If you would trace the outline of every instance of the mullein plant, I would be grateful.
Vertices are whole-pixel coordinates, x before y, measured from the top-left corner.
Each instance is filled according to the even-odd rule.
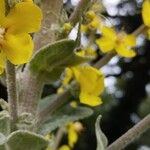
[[[150,13],[150,0],[145,0],[143,3],[142,13],[144,22],[142,26],[138,28],[135,32],[128,34],[123,31],[115,31],[114,27],[106,26],[104,22],[104,18],[101,14],[101,3],[97,0],[81,0],[74,11],[68,19],[63,9],[63,0],[49,0],[41,1],[38,6],[33,0],[0,0],[0,67],[1,81],[6,78],[6,83],[8,94],[8,100],[0,100],[0,104],[3,109],[0,113],[0,149],[5,150],[58,150],[69,150],[73,149],[79,138],[79,134],[83,128],[82,124],[77,121],[93,115],[93,107],[101,105],[106,105],[101,97],[105,89],[104,81],[105,77],[100,68],[108,63],[111,58],[117,55],[121,57],[131,58],[136,56],[136,37],[141,33],[145,31],[149,33],[150,21],[149,17]],[[114,149],[122,149],[132,141],[139,135],[149,128],[150,116],[148,116],[144,119],[128,133],[109,147],[107,139],[99,127],[101,116],[99,116],[96,121],[95,127],[97,140],[97,150]],[[45,84],[52,84],[59,80],[61,85],[56,92],[42,99],[41,96]],[[76,40],[70,40],[68,35],[78,23],[78,34]],[[82,45],[81,40],[83,34],[88,34],[89,36],[87,47]],[[59,145],[64,134],[68,134],[68,143],[63,145]],[[94,64],[90,62],[97,58],[98,53],[105,55]],[[96,38],[95,34],[101,32],[101,37]],[[98,47],[99,51],[95,52]]]

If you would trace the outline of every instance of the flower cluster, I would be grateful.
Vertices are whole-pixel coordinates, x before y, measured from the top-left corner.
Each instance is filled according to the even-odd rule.
[[[88,11],[85,16],[85,23],[81,25],[81,32],[90,32],[94,30],[98,30],[97,29],[101,30],[102,26],[102,21],[100,17],[96,15],[96,13],[95,12],[91,10],[92,11]]]
[[[88,11],[85,16],[86,24],[83,24],[81,27],[81,32],[87,33],[90,34],[95,34],[99,32],[102,34],[100,38],[96,39],[93,38],[93,43],[95,42],[99,48],[101,52],[106,53],[112,51],[114,51],[119,55],[123,57],[128,57],[126,58],[134,57],[136,54],[134,50],[132,48],[136,46],[136,38],[134,35],[130,34],[129,35],[124,32],[121,32],[117,33],[114,28],[106,26],[103,21],[104,20],[93,11]]]
[[[123,57],[128,57],[126,58],[134,57],[136,55],[135,51],[130,48],[137,46],[136,45],[136,37],[134,35],[130,34],[128,35],[124,32],[116,33],[114,29],[109,27],[103,27],[101,31],[102,33],[102,37],[96,40],[96,43],[99,47],[102,52],[105,53],[112,51],[116,51],[117,54]]]

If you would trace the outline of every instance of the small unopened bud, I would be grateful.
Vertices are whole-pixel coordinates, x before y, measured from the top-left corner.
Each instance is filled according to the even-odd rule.
[[[80,132],[84,129],[82,123],[78,122],[75,122],[74,125],[76,131],[79,132]]]
[[[71,23],[65,23],[63,26],[63,31],[68,32],[70,32],[72,28],[72,27]]]
[[[96,16],[96,15],[94,11],[88,11],[86,14],[87,19],[93,20]]]

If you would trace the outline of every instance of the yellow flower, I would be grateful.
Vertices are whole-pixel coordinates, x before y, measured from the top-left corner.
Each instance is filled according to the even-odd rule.
[[[85,56],[91,56],[95,58],[97,55],[96,51],[92,48],[91,47],[87,47],[85,50]]]
[[[142,15],[144,23],[146,26],[150,27],[150,16],[149,18],[150,14],[150,1],[149,0],[145,0],[143,3],[142,11]],[[150,29],[148,29],[148,35],[150,39]]]
[[[65,71],[65,76],[62,82],[64,86],[68,85],[68,84],[73,77],[73,73],[71,69],[70,68],[66,68]]]
[[[79,51],[74,52],[77,53],[75,54],[81,57],[85,57],[86,55],[85,56],[85,51],[82,49]]]
[[[68,140],[69,146],[73,148],[78,139],[78,135],[74,125],[72,122],[70,125],[69,123],[68,132]]]
[[[91,47],[87,47],[82,49],[81,50],[76,52],[76,55],[83,57],[87,57],[85,56],[89,57],[94,58],[97,56],[96,50]]]
[[[65,23],[63,26],[63,31],[68,33],[69,32],[70,32],[73,27],[72,27],[71,23]]]
[[[102,22],[100,17],[96,15],[94,11],[88,11],[86,14],[86,24],[81,25],[81,32],[88,32],[92,30],[98,30],[96,29],[100,30],[102,26]]]
[[[83,25],[82,23],[80,31],[82,32],[86,32],[85,33],[89,31],[87,30],[89,30],[87,25]]]
[[[73,148],[78,139],[78,134],[83,128],[82,124],[79,122],[75,122],[73,123],[69,123],[68,126],[68,130],[67,128],[68,132],[68,142],[70,147]]]
[[[80,102],[91,106],[96,106],[101,104],[102,102],[100,97],[99,97],[102,92],[103,92],[104,88],[104,77],[102,73],[96,69],[90,66],[79,66],[77,67],[73,67],[72,69],[74,73],[76,79],[80,86],[80,92],[79,99],[80,97]]]
[[[78,105],[76,101],[72,101],[71,103],[70,101],[70,106],[73,108],[77,108]]]
[[[89,30],[90,29],[95,29],[93,30],[99,29],[100,31],[101,27],[101,20],[97,17],[95,17],[88,25]]]
[[[32,54],[33,48],[33,42],[31,37],[29,33],[36,32],[40,29],[42,17],[42,13],[39,7],[37,7],[34,3],[30,2],[22,2],[18,3],[9,11],[8,15],[5,15],[5,0],[0,0],[0,70],[4,69],[4,65],[7,58],[11,63],[12,63],[16,65],[23,64],[28,62]]]
[[[92,106],[96,106],[101,104],[102,102],[100,97],[99,97],[102,92],[103,92],[104,88],[104,77],[102,73],[96,69],[90,66],[75,66],[77,67],[66,68],[66,70],[64,78],[62,81],[63,86],[62,87],[59,88],[58,93],[62,93],[63,92],[62,88],[64,89],[63,87],[67,86],[73,77],[75,77],[75,78],[79,84],[80,88],[80,93],[79,98],[81,103],[86,104]]]
[[[89,10],[86,14],[86,18],[92,20],[95,18],[96,18],[96,16],[95,12],[90,10],[90,12]]]
[[[150,16],[149,18],[150,14],[150,1],[149,0],[145,0],[143,3],[142,11],[142,15],[144,23],[146,26],[150,27]]]
[[[57,94],[61,94],[64,93],[65,90],[63,86],[60,86],[57,90]]]
[[[64,145],[62,146],[57,150],[71,150],[69,146],[68,145]]]
[[[51,138],[50,134],[48,134],[44,137],[46,140],[50,140]]]
[[[114,50],[118,53],[118,55],[129,58],[132,57],[134,57],[136,55],[135,51],[131,49],[132,47],[136,46],[136,38],[135,36],[130,34],[128,36],[126,33],[122,32],[117,34],[114,29],[107,27],[103,27],[102,30],[102,36],[101,38],[96,40],[96,42],[102,52],[106,53],[111,51]]]
[[[64,93],[65,89],[65,88],[69,83],[73,77],[73,73],[71,69],[70,68],[66,68],[65,71],[64,78],[63,76],[62,82],[62,86],[60,86],[57,90],[57,94],[61,94]]]

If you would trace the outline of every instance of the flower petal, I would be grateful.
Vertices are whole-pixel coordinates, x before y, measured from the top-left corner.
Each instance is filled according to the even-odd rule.
[[[135,36],[130,34],[131,35],[126,35],[124,38],[124,42],[127,46],[131,46],[132,47],[136,46],[136,37]]]
[[[74,144],[76,143],[78,139],[78,135],[76,130],[75,129],[74,125],[72,124],[71,124],[68,130],[68,140],[69,146],[73,148]]]
[[[150,14],[150,1],[149,0],[145,0],[143,4],[142,13],[144,24],[150,27],[150,16],[149,18]]]
[[[72,69],[74,73],[76,79],[80,86],[80,94],[79,99],[80,97],[80,102],[86,104],[93,106],[99,105],[101,102],[99,97],[98,96],[103,92],[104,88],[104,77],[102,73],[98,70],[90,66],[80,66],[76,67],[73,67]]]
[[[103,37],[101,38],[97,40],[96,39],[96,43],[101,51],[104,53],[106,53],[114,49],[115,43],[107,38],[108,37]]]
[[[71,80],[73,77],[73,73],[71,69],[70,68],[66,68],[65,72],[65,76],[63,80],[62,81],[62,82],[64,86],[68,85]]]
[[[134,50],[130,49],[127,48],[124,44],[120,44],[120,45],[116,47],[116,51],[118,54],[119,55],[123,57],[131,58],[132,57],[136,56],[136,52]]]
[[[8,28],[9,29],[8,32],[19,33],[29,33],[36,32],[40,29],[42,17],[42,13],[40,8],[33,3],[31,2],[21,2],[17,4],[10,10],[10,11],[6,18],[6,20],[4,26]]]
[[[71,150],[71,148],[67,145],[63,145],[57,150]]]
[[[89,93],[81,92],[80,95],[80,102],[84,104],[86,104],[92,106],[96,106],[102,104],[102,101],[100,97],[92,95],[87,94]]]
[[[2,23],[4,18],[5,18],[5,0],[0,0],[0,25]]]
[[[81,91],[92,94],[97,96],[101,94],[103,92],[104,88],[104,77],[102,73],[98,70],[90,66],[81,66],[77,67],[73,67],[72,69],[74,73],[76,80],[79,82]]]
[[[103,27],[101,33],[102,31],[102,36],[104,36],[108,38],[108,39],[112,39],[113,41],[116,40],[117,36],[115,30],[113,28],[107,27]]]
[[[16,65],[21,64],[27,63],[29,60],[32,54],[33,46],[33,42],[31,36],[28,34],[23,33],[21,34],[13,35],[7,34],[6,37],[6,41],[4,41],[3,45],[3,49],[7,57],[10,62]]]

